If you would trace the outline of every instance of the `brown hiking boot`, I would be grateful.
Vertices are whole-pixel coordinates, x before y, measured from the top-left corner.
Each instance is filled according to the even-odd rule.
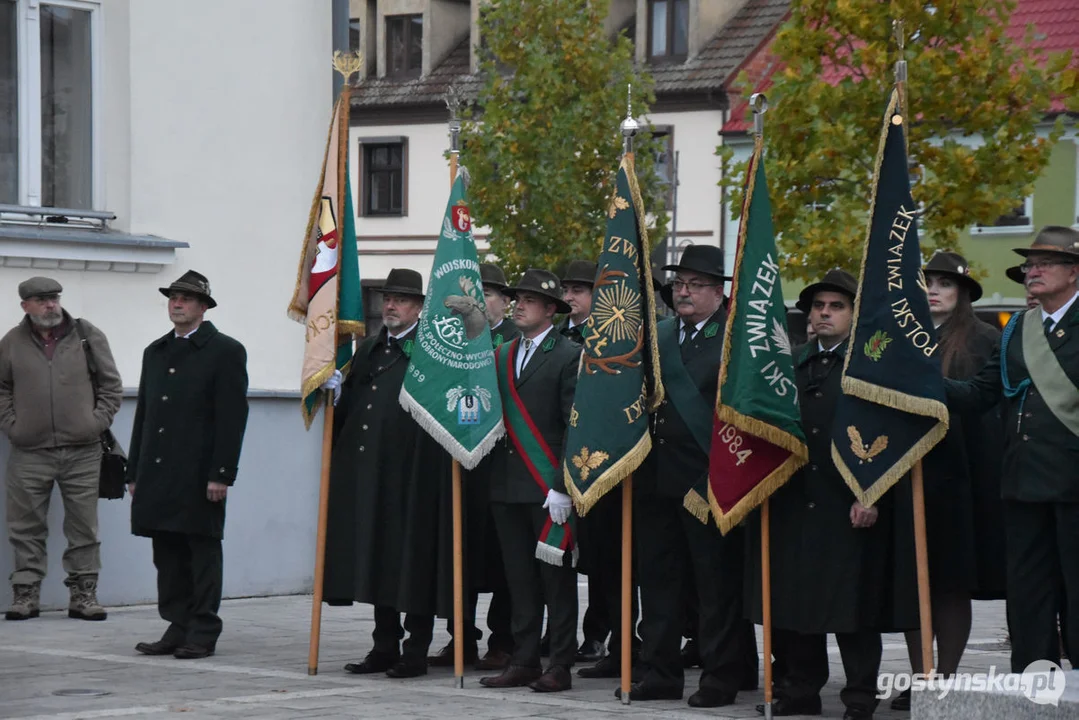
[[[22,620],[39,617],[40,611],[39,603],[40,590],[40,583],[25,585],[13,585],[13,603],[5,614],[5,620]]]
[[[107,616],[105,609],[100,605],[96,597],[97,581],[96,576],[80,576],[74,579],[64,580],[70,591],[70,600],[68,614],[70,618],[97,621],[105,620]]]

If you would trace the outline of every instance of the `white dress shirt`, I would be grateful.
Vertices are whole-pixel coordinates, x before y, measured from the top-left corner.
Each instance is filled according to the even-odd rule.
[[[1041,311],[1043,327],[1047,318],[1052,318],[1053,322],[1049,329],[1052,330],[1063,318],[1079,296],[1079,292],[1076,292],[1064,305],[1051,314],[1046,312],[1043,307]]]
[[[523,337],[521,339],[521,345],[518,351],[516,361],[516,372],[518,378],[521,375],[528,362],[535,353],[537,346],[541,344],[554,327],[549,325],[545,330],[530,340]]]

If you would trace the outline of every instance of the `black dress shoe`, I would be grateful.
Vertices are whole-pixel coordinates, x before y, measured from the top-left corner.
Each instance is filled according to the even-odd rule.
[[[179,646],[176,644],[163,640],[152,642],[139,642],[135,647],[136,651],[146,655],[155,656],[172,655]]]
[[[542,671],[538,668],[510,665],[500,675],[481,678],[479,683],[488,688],[507,688],[527,686],[542,675]]]
[[[556,692],[570,690],[572,687],[572,682],[571,675],[568,668],[560,665],[552,666],[538,678],[527,686],[536,692]]]
[[[511,653],[501,650],[493,649],[489,649],[483,658],[478,659],[475,663],[474,668],[480,671],[501,671],[508,667],[512,658]]]
[[[798,715],[820,715],[822,711],[821,701],[819,695],[796,699],[777,697],[772,704],[772,714],[776,717]],[[755,707],[761,715],[765,715],[765,705],[759,704]]]
[[[604,642],[585,639],[580,646],[576,655],[576,661],[593,663],[602,659],[606,654]]]
[[[428,669],[427,664],[423,659],[418,660],[402,660],[387,670],[385,674],[389,677],[397,679],[419,677],[427,674]]]
[[[848,707],[843,716],[844,720],[872,720],[874,712],[868,708],[858,707]]]
[[[175,649],[173,656],[178,659],[201,659],[215,655],[215,647],[192,644],[186,644]]]
[[[621,676],[621,663],[619,658],[609,654],[591,666],[581,668],[577,671],[577,675],[582,678],[592,679],[601,678],[617,678]]]
[[[909,712],[911,709],[911,690],[909,689],[903,691],[892,700],[890,704],[891,709],[898,711],[904,711]]]
[[[706,687],[701,687],[687,700],[689,706],[697,708],[710,708],[727,706],[735,703],[736,693],[723,691],[716,688]]]
[[[453,667],[455,664],[455,651],[453,639],[447,645],[431,656],[427,657],[427,665],[434,667]],[[464,649],[464,660],[465,664],[473,664],[477,662],[478,658],[478,651],[475,643],[467,643]]]
[[[687,669],[700,666],[701,660],[696,640],[691,639],[686,642],[681,651],[681,656],[683,668]]]
[[[681,700],[683,696],[683,689],[678,687],[660,686],[649,684],[642,682],[631,683],[630,692],[630,701],[637,701],[666,700]],[[621,699],[621,688],[615,689],[615,697]]]
[[[348,663],[343,668],[348,672],[354,674],[369,674],[385,672],[394,666],[399,662],[399,656],[389,654],[372,650],[362,661],[355,663]]]

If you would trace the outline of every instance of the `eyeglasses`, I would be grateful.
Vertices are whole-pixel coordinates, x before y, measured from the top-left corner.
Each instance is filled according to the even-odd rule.
[[[1040,260],[1038,261],[1028,261],[1019,266],[1021,272],[1025,274],[1035,269],[1042,270],[1056,266],[1070,266],[1075,264],[1064,260]]]
[[[696,293],[700,292],[707,287],[717,287],[719,283],[704,283],[694,280],[695,281],[686,282],[682,280],[676,279],[672,282],[672,289],[677,292],[683,289],[687,290],[691,293]]]

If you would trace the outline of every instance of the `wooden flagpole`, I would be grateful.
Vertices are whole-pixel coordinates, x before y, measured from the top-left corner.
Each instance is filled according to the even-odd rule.
[[[461,466],[458,460],[452,459],[452,510],[453,546],[454,639],[453,637],[455,675],[454,686],[459,689],[464,688],[464,649],[467,641],[464,628],[463,543],[462,490]],[[450,116],[449,125],[451,141],[450,160],[450,186],[451,190],[456,179],[458,168],[460,120],[456,117],[460,99],[452,85],[447,94],[446,101]]]
[[[632,530],[633,475],[629,474],[622,483],[622,540],[621,573],[622,592],[621,599],[621,697],[623,704],[630,704],[630,689],[632,678]]]
[[[328,507],[334,412],[333,398],[335,393],[331,390],[326,392],[324,412],[319,499],[316,544],[316,556],[314,576],[313,599],[309,647],[308,675],[317,675],[319,654],[321,617],[325,563],[326,530],[328,518]]]
[[[632,527],[633,477],[631,473],[622,482],[622,570],[621,582],[622,586],[621,599],[621,674],[620,697],[623,705],[629,705],[632,680],[632,638],[633,630],[631,621],[633,592],[632,583]],[[624,143],[623,150],[626,157],[633,158],[633,138],[639,130],[639,124],[632,115],[632,85],[627,85],[627,113],[620,125]],[[651,289],[641,287],[642,294]],[[641,262],[648,262],[648,258],[642,257]]]
[[[761,506],[761,589],[763,640],[764,680],[764,704],[766,720],[772,720],[773,683],[772,640],[770,563],[770,501],[766,498]]]
[[[922,672],[927,675],[933,674],[934,663],[932,617],[925,512],[923,466],[920,458],[912,468],[912,491],[918,590],[920,634],[922,648]],[[892,23],[900,57],[895,66],[896,86],[899,97],[898,108],[903,117],[907,115],[905,86],[907,79],[907,66],[904,56],[905,38],[903,20],[897,20]],[[905,146],[907,140],[904,132]]]
[[[929,676],[934,669],[932,618],[929,576],[922,461],[918,460],[912,471],[912,489],[919,607],[920,632],[922,649],[922,672]]]

